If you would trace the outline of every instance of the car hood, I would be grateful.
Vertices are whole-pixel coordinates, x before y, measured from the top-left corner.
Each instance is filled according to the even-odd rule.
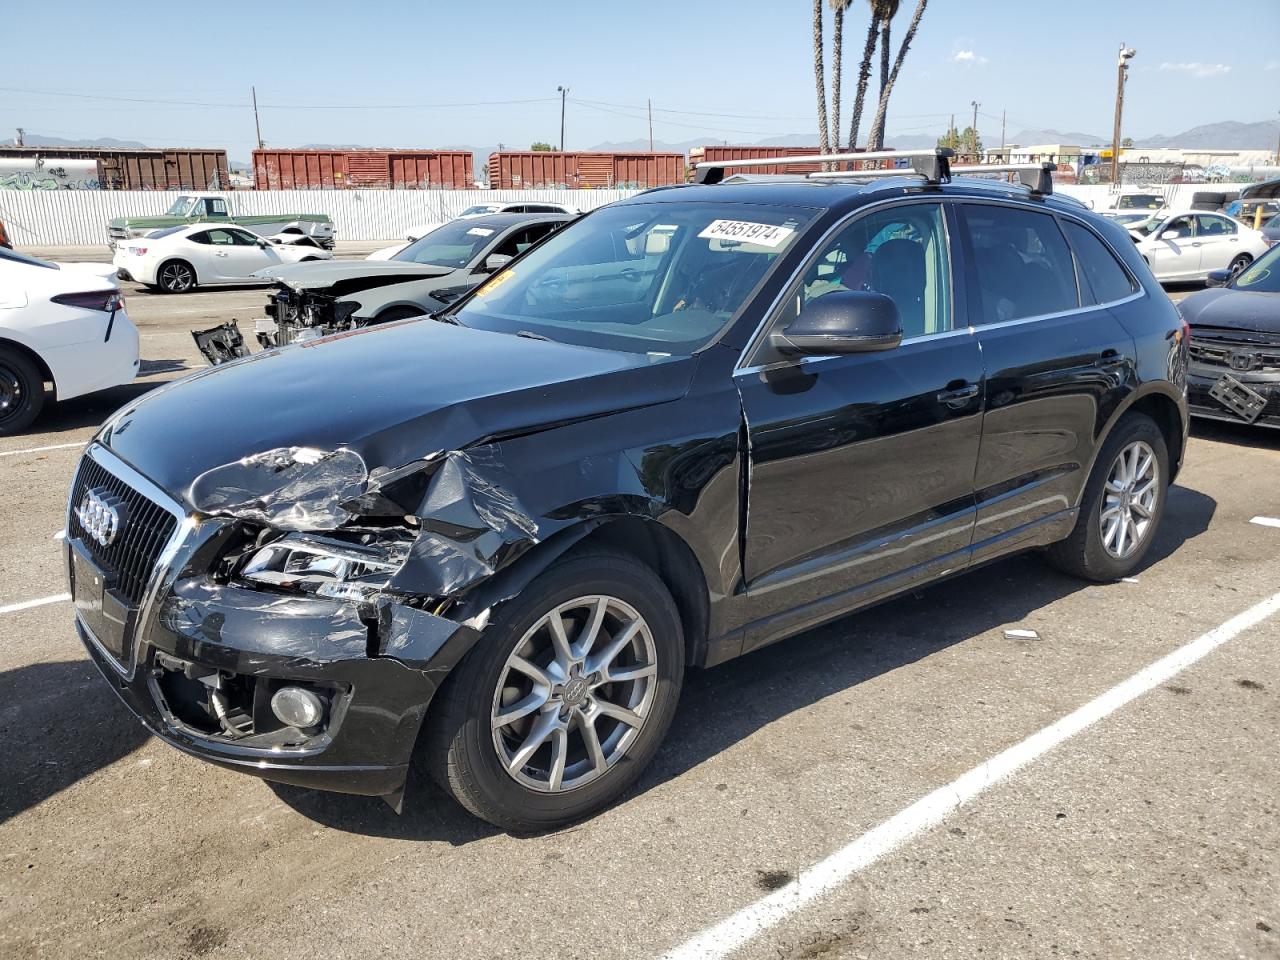
[[[1213,288],[1197,292],[1184,299],[1178,306],[1182,316],[1193,327],[1210,327],[1272,333],[1280,333],[1280,294],[1246,291],[1229,288]]]
[[[387,282],[387,277],[400,277],[405,280],[444,276],[456,272],[451,268],[393,260],[379,261],[358,260],[284,265],[270,267],[256,272],[255,276],[276,282],[297,290],[313,290],[329,287],[340,282],[368,278],[372,284]]]
[[[326,451],[345,449],[359,456],[369,470],[398,467],[442,451],[458,450],[484,439],[677,399],[687,391],[694,363],[693,358],[655,358],[451,326],[424,318],[371,327],[262,353],[201,372],[146,394],[107,423],[97,439],[173,496],[186,500],[193,481],[206,471],[266,452],[297,447]]]

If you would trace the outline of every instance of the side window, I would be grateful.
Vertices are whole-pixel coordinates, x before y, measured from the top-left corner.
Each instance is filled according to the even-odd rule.
[[[194,233],[187,237],[187,240],[191,242],[207,245],[211,243],[209,232],[205,231]]]
[[[1079,304],[1074,267],[1070,250],[1053,216],[1044,213],[992,204],[965,204],[963,211],[972,251],[970,286],[974,302],[971,312],[973,325],[996,323],[1061,312],[1077,308]]]
[[[1223,236],[1236,234],[1237,230],[1236,224],[1226,218],[1214,215],[1200,215],[1196,218],[1198,222],[1198,236]]]
[[[235,244],[242,246],[256,246],[258,238],[244,230],[228,230],[224,231],[231,235]]]
[[[1186,239],[1194,236],[1194,216],[1179,216],[1168,221],[1161,232],[1161,239]],[[1180,235],[1176,238],[1170,235],[1175,232]]]
[[[204,234],[207,239],[203,241],[214,245],[228,246],[236,243],[230,231],[219,229],[215,230],[211,230]]]
[[[1062,224],[1075,254],[1081,278],[1082,294],[1091,303],[1106,303],[1125,298],[1138,289],[1136,283],[1103,242],[1089,228],[1070,220],[1063,220]]]
[[[901,316],[904,339],[951,330],[951,282],[946,230],[940,203],[915,203],[875,212],[855,221],[836,236],[805,274],[798,306],[834,291],[876,291],[893,299]]]

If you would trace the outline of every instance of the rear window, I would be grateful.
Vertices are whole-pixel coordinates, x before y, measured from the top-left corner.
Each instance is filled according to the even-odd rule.
[[[1136,291],[1137,285],[1105,244],[1091,230],[1073,221],[1063,220],[1063,227],[1074,250],[1081,277],[1081,293],[1088,304],[1100,304],[1122,299]]]
[[[964,216],[972,246],[973,287],[976,294],[975,325],[996,323],[1062,312],[1079,307],[1074,268],[1070,249],[1053,216],[1042,213],[995,205],[964,205]]]
[[[150,239],[157,239],[172,235],[188,228],[185,226],[175,226],[149,232],[146,236]]]

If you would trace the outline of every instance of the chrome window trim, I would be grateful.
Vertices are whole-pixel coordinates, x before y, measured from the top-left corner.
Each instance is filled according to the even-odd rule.
[[[764,333],[771,325],[781,305],[788,299],[797,281],[814,261],[834,235],[856,220],[879,208],[892,204],[901,205],[927,203],[941,204],[958,198],[929,194],[908,194],[889,197],[866,204],[850,212],[830,227],[814,242],[811,252],[793,272],[766,311],[762,319],[736,360],[731,376],[815,360],[831,359],[827,357],[803,358],[799,361],[778,360],[763,364],[746,365],[746,360],[758,347]],[[943,210],[943,228],[947,246],[948,272],[952,279],[950,311],[953,322],[955,317],[954,259],[951,254],[952,242],[948,220]],[[904,343],[968,332],[968,328],[953,328],[949,330],[908,339]]]
[[[78,625],[115,671],[125,678],[131,677],[136,669],[137,652],[142,633],[148,622],[166,571],[172,563],[181,545],[196,525],[196,519],[189,515],[181,504],[121,459],[97,442],[92,440],[81,459],[88,458],[175,517],[177,521],[174,532],[159,553],[137,612],[132,636],[125,639],[129,642],[126,661],[122,663],[104,647],[92,631],[77,617]],[[74,505],[71,501],[75,491],[74,483],[68,497],[68,525]]]

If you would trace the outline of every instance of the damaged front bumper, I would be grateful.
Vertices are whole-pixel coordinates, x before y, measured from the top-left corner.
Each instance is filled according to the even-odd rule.
[[[257,590],[194,579],[179,581],[157,605],[154,618],[132,650],[128,670],[105,649],[78,615],[77,630],[92,658],[124,702],[152,733],[176,748],[223,767],[275,781],[324,790],[387,797],[398,804],[420,725],[450,660],[473,640],[471,628],[414,608],[386,603],[376,626],[363,619],[354,603],[310,597],[268,596]],[[314,692],[326,706],[320,723],[305,730],[285,726],[271,713],[271,696],[287,685]]]

